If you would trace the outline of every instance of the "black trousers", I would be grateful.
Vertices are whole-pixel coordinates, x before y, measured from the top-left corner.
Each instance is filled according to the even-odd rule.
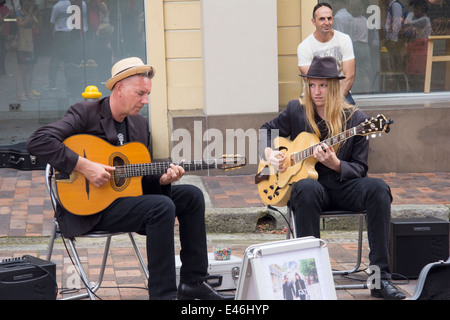
[[[374,178],[363,178],[347,180],[342,182],[331,176],[326,176],[318,180],[306,179],[298,181],[293,187],[289,204],[294,212],[297,232],[299,237],[311,236],[320,237],[320,213],[330,210],[366,211],[366,219],[370,251],[369,256],[370,264],[380,268],[382,278],[390,278],[389,255],[389,226],[390,222],[392,195],[389,187],[383,180]]]
[[[201,281],[205,279],[208,265],[205,224],[205,206],[203,192],[193,185],[172,185],[172,198],[162,195],[144,195],[136,197],[121,198],[113,203],[102,216],[100,222],[96,225],[95,230],[105,230],[115,232],[135,232],[146,236],[146,245],[148,262],[149,278],[148,282],[150,299],[170,299],[176,297],[177,290],[176,285],[175,255],[174,250],[174,231],[175,217],[178,217],[181,247],[180,256],[182,264],[180,271],[180,281],[188,283]]]

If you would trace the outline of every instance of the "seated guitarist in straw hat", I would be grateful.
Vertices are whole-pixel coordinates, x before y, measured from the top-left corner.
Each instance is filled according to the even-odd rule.
[[[369,144],[364,136],[354,136],[345,141],[333,146],[325,144],[324,140],[356,126],[368,118],[366,114],[345,102],[340,86],[340,77],[337,72],[336,62],[333,57],[315,57],[307,73],[301,75],[306,81],[303,101],[299,99],[289,101],[287,108],[272,120],[262,125],[260,147],[262,155],[268,163],[282,174],[289,160],[281,150],[273,150],[272,143],[271,130],[279,130],[279,137],[289,137],[292,141],[302,132],[314,133],[322,141],[313,151],[313,156],[317,161],[315,168],[318,174],[318,179],[307,178],[301,179],[292,186],[289,203],[294,213],[298,237],[313,236],[320,238],[319,219],[322,211],[333,210],[367,211],[368,238],[370,247],[370,264],[379,267],[381,272],[381,287],[371,289],[371,296],[389,299],[403,299],[407,297],[391,283],[391,274],[389,264],[389,233],[390,213],[392,197],[389,186],[383,180],[367,177]]]
[[[182,177],[184,173],[183,167],[172,164],[164,174],[145,175],[142,179],[143,195],[132,197],[122,197],[113,202],[107,209],[95,214],[83,216],[72,214],[58,204],[56,215],[62,232],[65,237],[75,237],[93,230],[117,232],[135,232],[146,235],[146,244],[149,275],[149,299],[234,299],[234,296],[221,294],[212,289],[205,281],[208,265],[205,224],[205,203],[202,191],[193,185],[170,185]],[[152,66],[144,64],[140,58],[127,58],[116,63],[112,69],[112,76],[105,85],[112,92],[110,96],[96,101],[77,103],[69,108],[63,119],[40,128],[28,139],[27,148],[29,152],[45,160],[61,173],[68,175],[75,170],[83,174],[92,185],[88,188],[99,188],[108,183],[115,168],[104,164],[97,163],[77,154],[63,143],[68,137],[78,134],[87,134],[97,136],[116,146],[135,141],[140,142],[148,148],[150,140],[148,121],[138,113],[149,100],[154,72]],[[180,270],[180,284],[177,291],[174,245],[174,232],[175,216],[179,222],[182,266]]]

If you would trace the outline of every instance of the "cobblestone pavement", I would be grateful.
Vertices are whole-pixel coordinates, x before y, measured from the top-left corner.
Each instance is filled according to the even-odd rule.
[[[2,167],[0,175],[0,260],[31,255],[45,259],[53,217],[53,210],[45,186],[44,171],[19,171]],[[98,292],[99,298],[107,300],[148,300],[145,281],[127,237],[117,236],[113,240],[102,287]],[[393,205],[409,204],[426,205],[450,205],[450,173],[373,174],[372,176],[383,178],[390,186],[394,197]],[[262,207],[252,175],[230,176],[200,177],[211,206],[219,208]],[[351,233],[341,233],[326,232],[322,235],[328,246],[331,264],[334,269],[348,268],[356,256],[355,234]],[[232,245],[233,256],[242,257],[247,247],[254,244],[286,239],[284,234],[268,233],[251,233],[249,234],[208,234],[210,252],[214,243],[226,243]],[[57,265],[57,278],[59,289],[59,298],[71,294],[65,290],[71,283],[74,270],[61,239],[58,239],[51,259]],[[78,239],[77,244],[80,255],[91,275],[96,275],[101,261],[102,250],[101,245],[103,240],[92,240]],[[367,276],[364,271],[367,267],[368,245],[364,240],[363,249],[363,258],[360,270],[352,279],[335,275],[335,284],[363,283]],[[337,290],[337,298],[341,300],[374,300],[367,289]],[[397,286],[409,296],[413,295],[417,280],[396,280]],[[136,236],[141,252],[145,253],[145,238]],[[177,240],[177,253],[180,248]]]

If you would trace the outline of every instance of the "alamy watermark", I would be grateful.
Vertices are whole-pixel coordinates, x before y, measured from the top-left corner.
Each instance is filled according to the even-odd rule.
[[[67,7],[66,13],[70,14],[70,15],[67,20],[66,24],[68,29],[71,30],[75,29],[80,30],[81,30],[82,20],[81,8],[77,5],[71,5]]]
[[[72,260],[68,258],[64,258],[64,265],[68,264],[68,266],[65,271],[67,277],[66,279],[65,288],[69,290],[76,289],[80,289],[81,287],[81,279],[77,268],[73,263],[72,265]],[[87,257],[81,257],[80,260],[82,263],[87,261]]]
[[[371,5],[367,7],[366,13],[371,15],[367,18],[367,28],[372,30],[373,29],[381,29],[381,10],[379,6],[375,5]]]
[[[71,5],[67,8],[66,13],[70,14],[70,15],[67,21],[67,26],[69,30],[77,29],[81,29],[82,21],[82,13],[81,8],[77,5]],[[370,15],[367,19],[367,29],[381,29],[381,8],[377,5],[371,5],[367,7],[366,13]]]
[[[220,157],[225,154],[229,155],[233,154],[248,155],[247,164],[258,164],[258,138],[259,130],[251,129],[244,130],[240,128],[236,129],[225,129],[225,136],[220,129],[212,128],[208,128],[203,133],[203,126],[202,121],[194,121],[193,135],[187,129],[181,128],[175,129],[172,133],[171,140],[174,144],[171,154],[171,159],[207,160]]]
[[[368,288],[371,289],[381,289],[381,272],[379,267],[375,265],[370,265],[368,268],[369,277],[368,278],[366,283]]]

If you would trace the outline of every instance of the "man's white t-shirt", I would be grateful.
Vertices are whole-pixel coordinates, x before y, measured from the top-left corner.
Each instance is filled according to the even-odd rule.
[[[313,34],[309,35],[305,40],[300,43],[297,49],[298,63],[298,67],[309,66],[315,56],[325,57],[326,56],[331,56],[335,58],[337,62],[337,68],[340,75],[343,75],[343,61],[347,61],[355,58],[353,48],[352,40],[348,35],[334,29],[334,36],[330,41],[323,43],[316,40]]]

